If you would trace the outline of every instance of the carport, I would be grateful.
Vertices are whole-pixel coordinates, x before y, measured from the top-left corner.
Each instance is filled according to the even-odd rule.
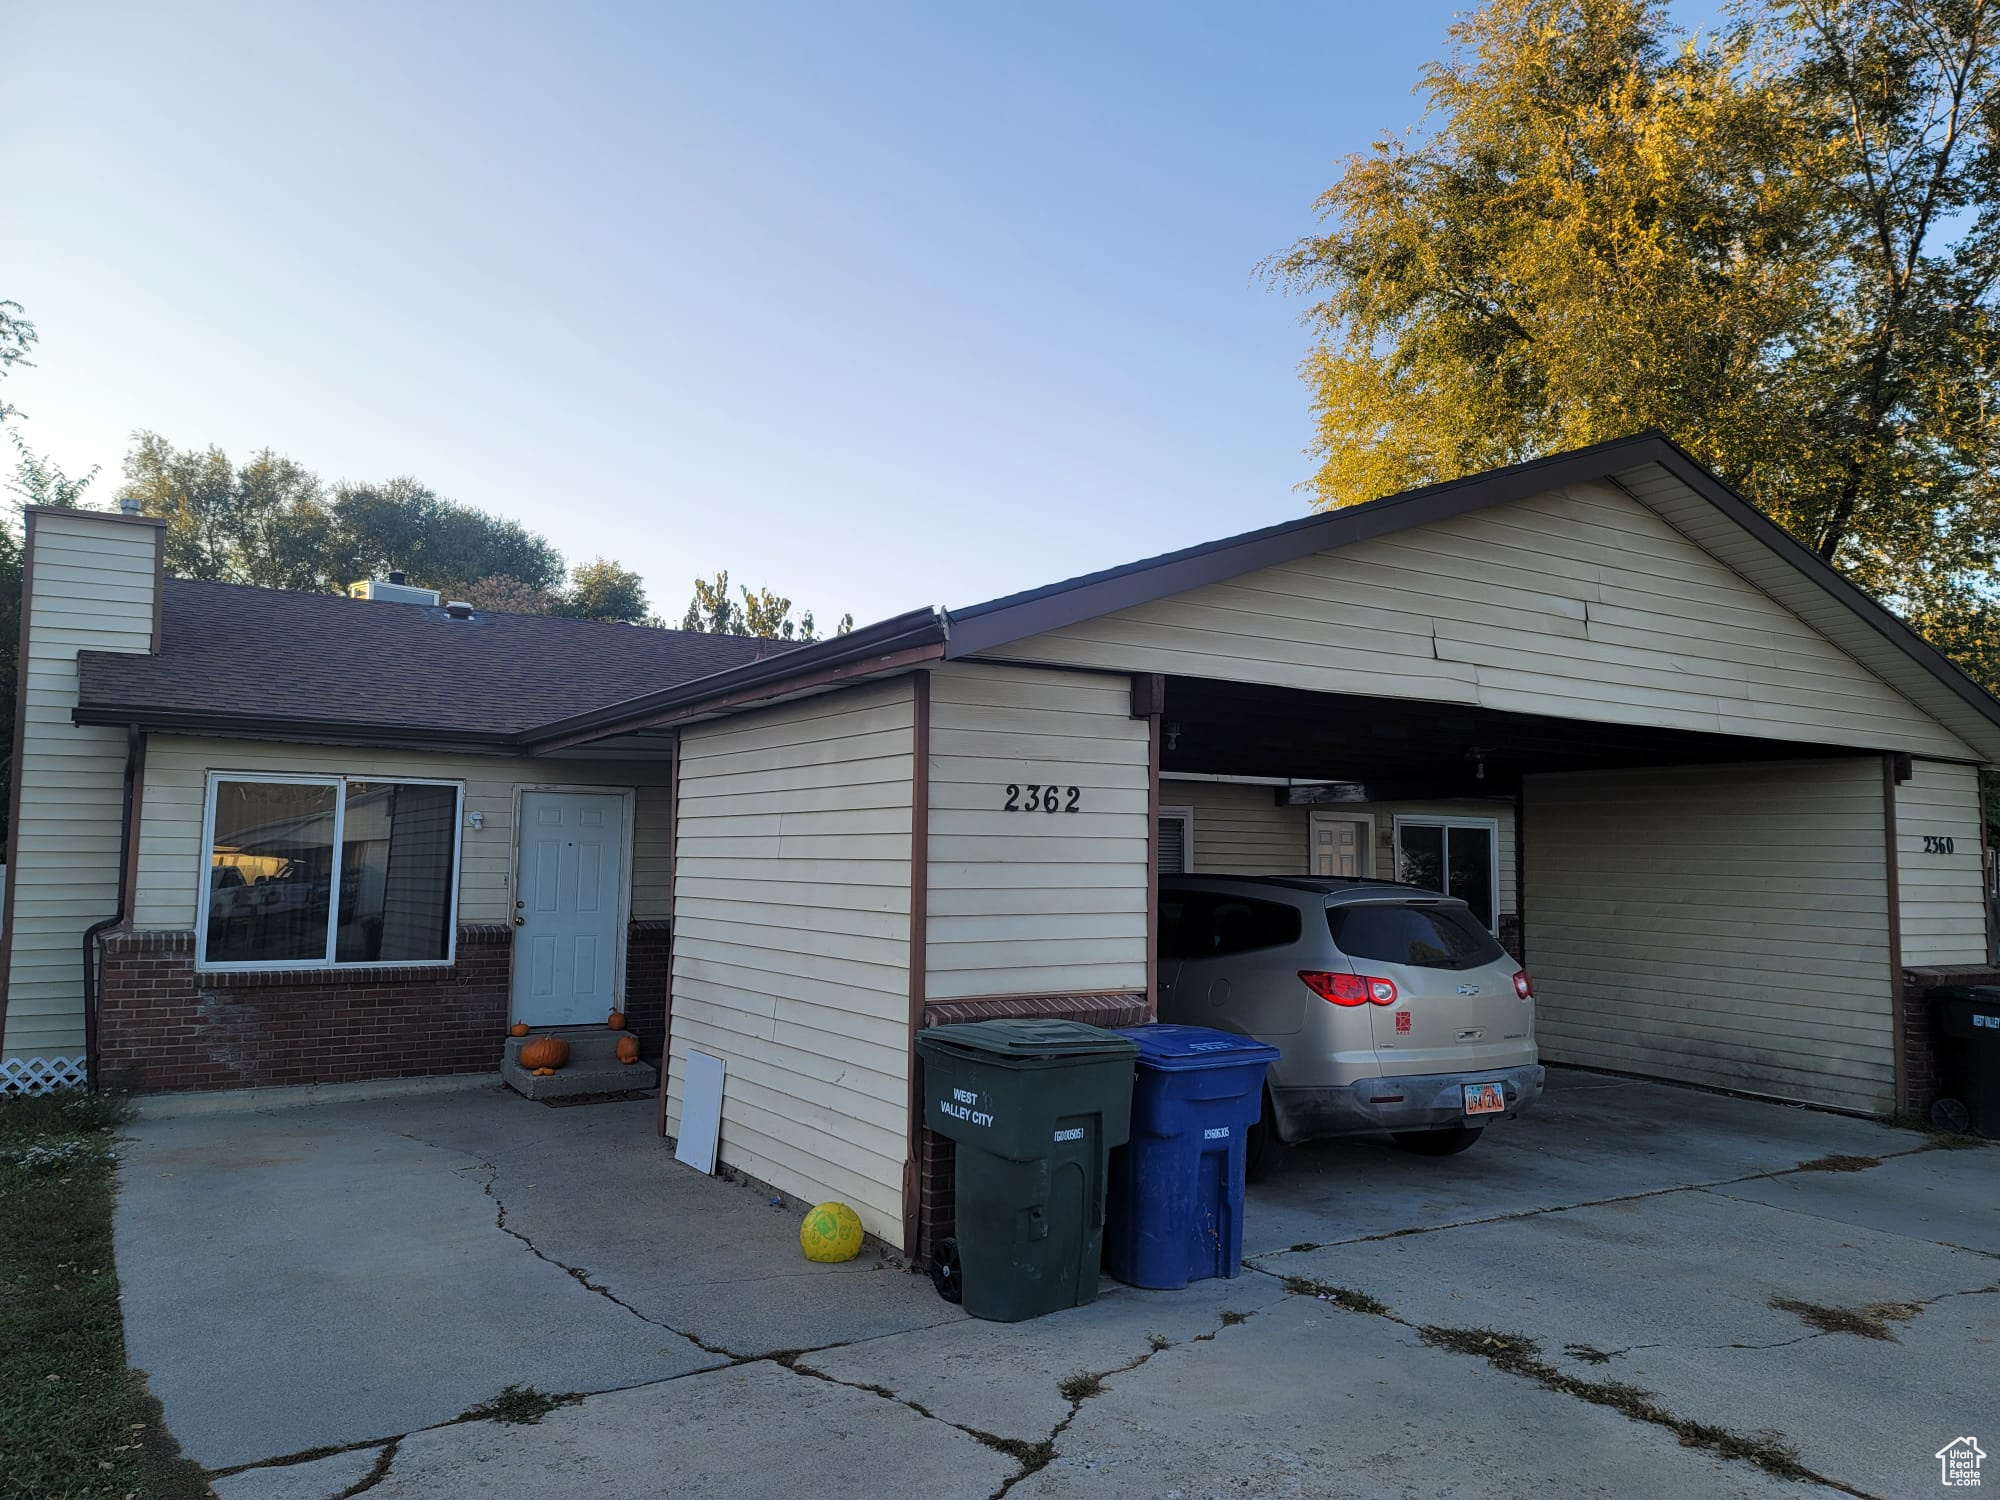
[[[958,611],[925,611],[552,728],[549,747],[672,748],[676,760],[672,1027],[661,1124],[676,1130],[689,1049],[725,1061],[721,1160],[797,1195],[845,1197],[872,1231],[916,1250],[950,1220],[950,1162],[924,1133],[910,1037],[924,1025],[991,1015],[1054,1014],[1114,1023],[1144,1019],[1154,1003],[1152,913],[1162,859],[1233,873],[1305,872],[1341,808],[1368,807],[1373,855],[1439,850],[1448,868],[1454,807],[1490,872],[1492,919],[1535,972],[1545,1058],[1878,1114],[1921,1104],[1929,1066],[1920,1008],[1903,1004],[1911,970],[1985,966],[1989,955],[1980,777],[2000,756],[2000,703],[1664,439],[1644,436],[1249,533]]]

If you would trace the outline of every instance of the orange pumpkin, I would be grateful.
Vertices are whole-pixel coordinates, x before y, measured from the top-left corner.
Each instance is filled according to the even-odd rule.
[[[625,1014],[622,1010],[612,1009],[607,1018],[607,1027],[615,1031],[621,1031],[625,1029],[627,1023]]]
[[[510,1027],[509,1034],[515,1037],[527,1036],[530,1029],[526,1023],[517,1021]]]
[[[548,1067],[540,1067],[532,1070],[531,1076],[538,1077],[552,1076],[555,1070]]]
[[[531,1071],[544,1069],[552,1071],[565,1065],[569,1058],[570,1048],[567,1042],[555,1037],[546,1035],[526,1044],[520,1050],[517,1060],[520,1066]]]
[[[616,1054],[620,1063],[629,1065],[638,1061],[640,1051],[639,1040],[629,1033],[620,1037],[616,1044]]]

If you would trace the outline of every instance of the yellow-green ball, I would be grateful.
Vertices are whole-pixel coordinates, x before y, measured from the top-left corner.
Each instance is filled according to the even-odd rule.
[[[809,1260],[821,1263],[838,1263],[853,1259],[862,1247],[863,1229],[857,1214],[844,1203],[828,1202],[816,1206],[807,1213],[801,1225],[800,1236],[801,1247]]]

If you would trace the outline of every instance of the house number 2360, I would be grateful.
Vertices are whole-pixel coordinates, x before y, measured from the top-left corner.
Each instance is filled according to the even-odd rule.
[[[1932,836],[1926,835],[1923,839],[1923,853],[1948,855],[1955,852],[1954,839],[1949,836]]]
[[[1074,813],[1079,811],[1080,788],[1076,786],[1065,787],[1051,784],[1007,784],[1003,810],[1011,812]]]

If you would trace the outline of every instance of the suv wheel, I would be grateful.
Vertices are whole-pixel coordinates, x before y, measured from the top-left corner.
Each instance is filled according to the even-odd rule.
[[[1462,1152],[1479,1139],[1483,1132],[1483,1127],[1456,1126],[1430,1130],[1397,1132],[1392,1137],[1397,1146],[1419,1155],[1442,1157]]]
[[[1261,1119],[1247,1132],[1245,1148],[1245,1182],[1260,1182],[1269,1176],[1282,1159],[1284,1148],[1276,1127],[1274,1106],[1267,1087],[1263,1092]]]

